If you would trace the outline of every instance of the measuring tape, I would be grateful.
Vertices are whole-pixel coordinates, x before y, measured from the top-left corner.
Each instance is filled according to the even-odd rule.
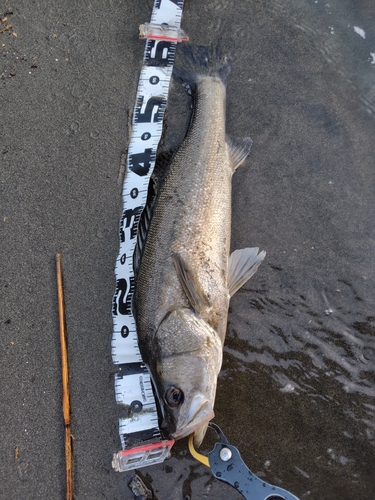
[[[162,123],[167,100],[177,42],[184,41],[188,38],[180,28],[184,0],[155,0],[150,23],[146,23],[140,26],[140,38],[147,38],[142,68],[139,80],[136,102],[133,114],[132,135],[128,149],[127,162],[127,172],[123,187],[123,211],[120,223],[120,249],[115,268],[116,286],[112,310],[113,318],[112,359],[119,371],[115,376],[115,393],[117,403],[123,405],[125,416],[119,420],[119,428],[122,450],[114,455],[112,463],[115,470],[123,471],[159,463],[169,456],[174,440],[162,440],[158,424],[158,414],[149,372],[143,361],[139,350],[135,319],[132,313],[132,299],[134,292],[133,256],[136,244],[139,220],[146,204],[149,182],[155,163],[156,153],[162,132]]]

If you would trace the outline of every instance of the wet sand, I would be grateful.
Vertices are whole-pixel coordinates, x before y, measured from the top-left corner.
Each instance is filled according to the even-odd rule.
[[[371,52],[375,52],[374,15],[365,1],[355,11],[350,3],[328,7],[300,2],[239,2],[186,0],[182,25],[195,45],[219,44],[233,59],[227,99],[227,132],[233,137],[251,136],[254,142],[250,158],[233,179],[233,249],[257,245],[268,253],[256,276],[232,299],[222,375],[219,379],[215,420],[223,429],[231,443],[238,446],[248,466],[267,481],[282,486],[303,499],[373,500],[375,491],[374,464],[375,354],[374,344],[375,156]],[[101,2],[97,0],[66,5],[55,2],[2,2],[2,15],[11,7],[7,22],[13,27],[0,35],[1,54],[1,247],[1,406],[2,452],[0,460],[0,499],[63,498],[65,489],[60,360],[54,255],[62,252],[70,368],[75,498],[133,499],[127,485],[133,473],[117,474],[111,468],[112,454],[120,449],[110,349],[112,329],[111,304],[115,286],[114,265],[118,249],[118,227],[121,210],[121,158],[129,139],[129,124],[145,42],[138,41],[138,26],[149,19],[153,2]],[[157,499],[242,498],[234,489],[213,479],[209,470],[189,457],[186,440],[175,444],[172,458],[161,465],[138,471]],[[166,117],[166,133],[161,148],[170,150],[183,137],[189,114],[189,100],[178,83],[173,82]],[[357,24],[367,31],[365,40],[352,27]]]

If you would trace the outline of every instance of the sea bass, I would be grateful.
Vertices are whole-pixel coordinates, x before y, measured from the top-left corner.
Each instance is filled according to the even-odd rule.
[[[214,416],[214,403],[218,376],[221,366],[230,297],[252,276],[265,256],[265,252],[258,253],[258,248],[247,248],[230,253],[231,221],[231,179],[236,168],[242,164],[249,152],[252,140],[248,138],[235,145],[226,136],[225,125],[226,91],[225,76],[195,75],[193,117],[186,137],[174,156],[156,196],[137,268],[134,306],[141,354],[150,371],[163,416],[161,427],[166,435],[177,440],[193,433],[195,446],[199,446],[204,436],[208,423]]]

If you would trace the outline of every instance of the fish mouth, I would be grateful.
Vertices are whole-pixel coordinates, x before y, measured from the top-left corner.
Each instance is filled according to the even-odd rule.
[[[199,429],[203,429],[199,433],[204,435],[205,431],[210,420],[214,419],[214,412],[211,404],[205,397],[201,395],[196,395],[193,400],[191,406],[183,424],[170,436],[175,439],[180,439],[189,435],[193,433]]]

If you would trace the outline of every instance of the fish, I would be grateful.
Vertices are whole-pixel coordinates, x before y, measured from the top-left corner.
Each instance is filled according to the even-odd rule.
[[[192,118],[185,138],[174,154],[157,191],[151,208],[143,218],[146,235],[141,242],[135,277],[134,309],[141,355],[150,372],[162,416],[160,427],[165,437],[180,439],[194,433],[194,446],[200,446],[210,420],[214,419],[214,406],[218,377],[222,364],[230,298],[256,271],[266,254],[257,248],[238,249],[230,255],[232,176],[249,154],[252,142],[248,137],[238,142],[228,138],[225,125],[226,111],[226,80],[229,73],[227,61],[220,69],[210,72],[207,68],[182,77],[191,89],[193,104]]]

